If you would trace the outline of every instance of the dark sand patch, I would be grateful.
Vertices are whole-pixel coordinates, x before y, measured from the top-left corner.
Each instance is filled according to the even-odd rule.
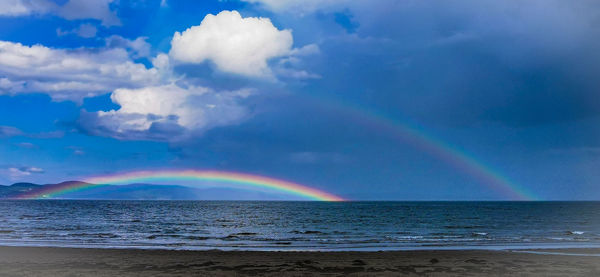
[[[312,276],[316,275],[333,276],[395,276],[399,275],[420,276],[491,276],[505,275],[526,276],[600,276],[600,257],[590,256],[544,255],[510,251],[458,250],[397,251],[381,252],[305,252],[185,251],[121,249],[89,249],[26,247],[0,247],[0,276],[184,276],[188,275],[209,276],[238,276],[242,275],[277,276]],[[582,251],[563,249],[564,253],[596,253],[600,251],[587,249]]]

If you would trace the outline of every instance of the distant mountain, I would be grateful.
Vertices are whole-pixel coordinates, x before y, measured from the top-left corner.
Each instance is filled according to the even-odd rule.
[[[173,185],[137,184],[130,184],[128,185],[112,185],[100,186],[79,191],[72,192],[53,197],[57,199],[101,199],[124,200],[289,200],[290,196],[238,189],[226,188],[194,188],[185,186]],[[40,185],[28,183],[18,183],[8,186],[4,186],[0,185],[0,198],[15,198],[21,194],[26,193],[30,193],[48,186],[61,187],[66,187],[71,186],[74,182],[83,183],[78,181],[68,181],[56,184]]]
[[[0,186],[0,198],[16,198],[24,194],[34,193],[39,190],[49,188],[47,187],[63,188],[70,187],[74,185],[82,185],[89,184],[84,182],[78,181],[66,181],[61,183],[53,184],[42,185],[30,183],[16,183],[9,186]]]
[[[192,200],[197,198],[195,196],[197,192],[196,189],[182,186],[168,185],[138,184],[131,184],[127,185],[115,185],[101,186],[74,192],[59,196],[62,198],[77,199],[103,199],[126,200]]]
[[[16,197],[21,194],[29,192],[33,190],[36,190],[42,187],[42,185],[40,185],[29,183],[16,183],[10,186],[4,186],[0,185],[0,198],[12,198]]]

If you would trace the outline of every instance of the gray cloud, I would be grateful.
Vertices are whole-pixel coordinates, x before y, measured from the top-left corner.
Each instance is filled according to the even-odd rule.
[[[45,139],[56,138],[60,138],[64,136],[64,132],[60,131],[43,132],[35,133],[31,133],[25,132],[15,127],[9,126],[0,126],[0,138],[3,138],[20,136],[32,138]]]
[[[284,20],[294,30],[296,26],[320,24],[321,34],[304,33],[304,40],[318,40],[322,55],[306,62],[309,66],[306,70],[322,76],[315,87],[325,94],[343,94],[346,101],[354,101],[386,112],[392,116],[406,114],[431,124],[472,125],[486,120],[514,126],[524,126],[579,119],[600,114],[600,102],[594,101],[600,88],[600,81],[593,75],[600,70],[600,52],[594,50],[600,47],[600,1],[578,1],[567,4],[561,1],[462,1],[444,2],[375,0],[371,1],[332,1],[313,7],[317,15],[306,14],[296,19],[280,9],[288,3],[293,7],[297,1],[277,2],[280,20]],[[342,24],[334,21],[334,13],[347,12],[357,24],[350,35],[343,29],[332,26]]]
[[[26,142],[21,142],[16,145],[22,148],[30,149],[34,149],[38,148],[38,146],[32,143]]]
[[[66,30],[66,31],[59,28],[57,30],[57,35],[62,36],[72,34],[85,38],[92,38],[96,36],[97,32],[97,28],[93,25],[88,23],[83,23],[85,24],[82,24],[78,27],[74,29],[70,30]]]
[[[28,166],[7,166],[9,167],[0,168],[0,175],[3,175],[7,177],[11,180],[17,180],[30,176],[34,174],[43,174],[45,173],[44,169],[38,167]]]
[[[47,13],[55,9],[56,7],[54,3],[46,0],[4,0],[0,2],[0,16],[24,16],[32,14],[42,14]]]
[[[117,35],[113,35],[105,39],[107,48],[117,48],[126,49],[130,53],[133,58],[149,57],[151,53],[151,45],[146,42],[147,37],[139,37],[133,40],[128,39]]]
[[[4,138],[8,137],[19,136],[23,134],[23,132],[17,128],[10,126],[0,126],[0,138]]]
[[[70,0],[58,9],[58,14],[68,20],[81,19],[88,19],[90,18],[100,20],[104,26],[115,26],[121,25],[121,22],[114,11],[110,11],[110,4],[116,1],[112,0]]]
[[[117,17],[116,12],[111,10],[110,5],[116,1],[112,0],[70,0],[62,5],[58,5],[52,1],[44,0],[3,0],[0,4],[0,16],[24,16],[40,14],[52,14],[57,15],[68,20],[89,19],[95,19],[100,21],[102,25],[109,27],[121,25],[120,19]]]

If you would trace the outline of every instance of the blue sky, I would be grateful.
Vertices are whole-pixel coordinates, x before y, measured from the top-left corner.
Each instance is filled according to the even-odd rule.
[[[0,185],[22,181],[50,183],[96,175],[135,170],[194,168],[244,172],[291,180],[354,199],[443,200],[510,199],[473,173],[440,156],[418,142],[398,135],[399,126],[408,126],[457,152],[541,199],[600,199],[600,110],[598,73],[600,69],[600,4],[596,1],[455,1],[444,3],[387,0],[351,1],[247,0],[243,1],[107,0],[10,0],[0,3]]]

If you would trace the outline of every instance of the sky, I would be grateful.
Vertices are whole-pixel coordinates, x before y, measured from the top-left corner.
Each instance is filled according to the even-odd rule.
[[[544,0],[518,1],[463,0],[446,2],[399,0],[231,0],[227,1],[141,0],[5,0],[0,2],[0,185],[18,182],[51,183],[129,171],[193,169],[240,172],[288,180],[354,200],[600,200],[600,114],[600,2]]]

